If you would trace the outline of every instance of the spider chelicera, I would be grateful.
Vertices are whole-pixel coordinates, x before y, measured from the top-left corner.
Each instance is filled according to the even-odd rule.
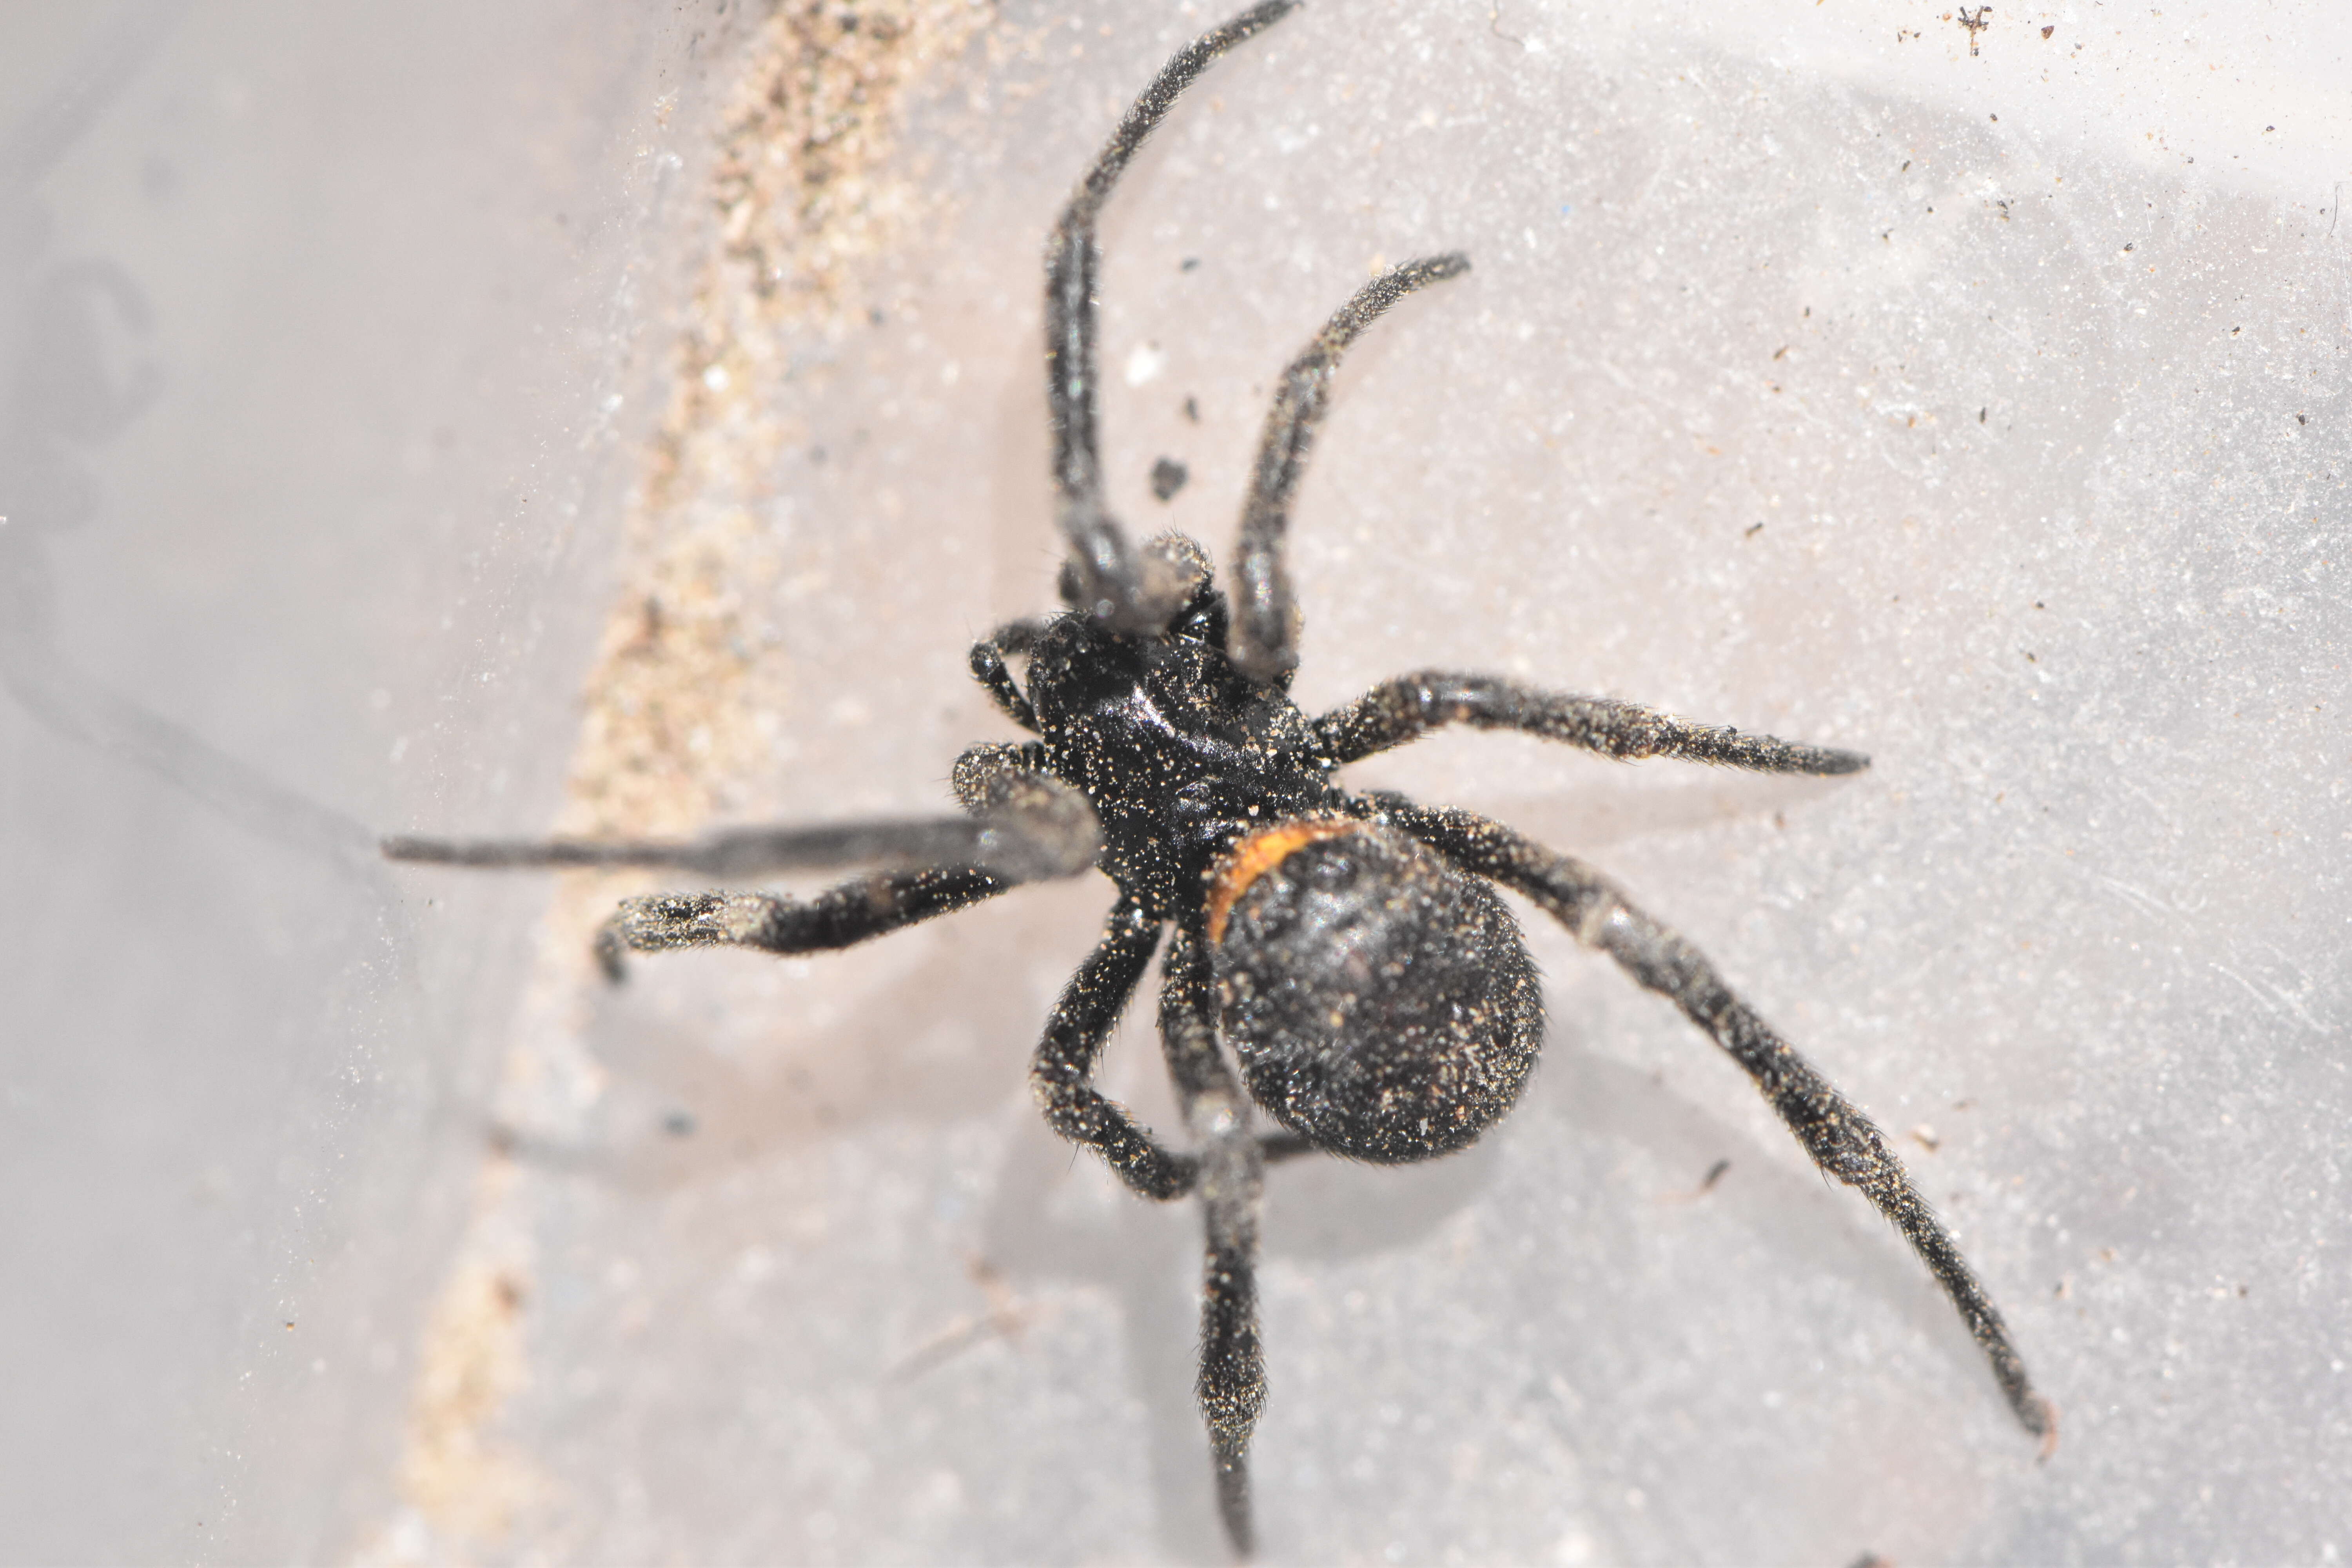
[[[1535,1063],[1543,1025],[1538,978],[1495,883],[1517,892],[1676,1005],[1747,1071],[1822,1171],[1860,1190],[1912,1245],[1957,1307],[2025,1429],[2054,1440],[2055,1411],[2033,1388],[1998,1312],[1875,1128],[1732,992],[1707,960],[1588,867],[1473,814],[1339,788],[1338,769],[1450,724],[1517,730],[1622,759],[1664,756],[1769,772],[1839,775],[1866,767],[1865,756],[1677,720],[1624,701],[1538,691],[1491,677],[1426,670],[1392,680],[1337,710],[1309,719],[1288,700],[1298,625],[1283,554],[1289,509],[1342,354],[1360,332],[1402,296],[1468,269],[1459,253],[1412,260],[1364,285],[1288,366],[1263,431],[1226,593],[1199,545],[1178,534],[1134,546],[1105,508],[1096,435],[1096,217],[1128,163],[1181,93],[1221,53],[1280,20],[1298,0],[1265,0],[1179,52],[1135,103],[1061,214],[1046,249],[1046,367],[1059,523],[1068,542],[1059,616],[1006,626],[971,651],[972,673],[1029,742],[972,746],[952,773],[961,817],[723,832],[691,843],[387,839],[392,858],[483,867],[658,866],[725,878],[832,867],[878,867],[806,901],[762,893],[711,892],[628,899],[602,930],[596,953],[615,980],[625,952],[731,945],[782,954],[835,949],[962,909],[1024,882],[1101,869],[1118,889],[1105,934],[1053,1009],[1031,1068],[1035,1098],[1056,1133],[1097,1151],[1130,1188],[1150,1199],[1200,1198],[1207,1227],[1199,1383],[1223,1523],[1238,1552],[1253,1545],[1246,1448],[1265,1395],[1254,1285],[1262,1172],[1268,1162],[1317,1151],[1379,1163],[1420,1161],[1465,1148],[1514,1105]],[[1165,935],[1159,1018],[1165,1055],[1193,1149],[1171,1149],[1092,1085],[1098,1057]],[[1253,1106],[1285,1130],[1256,1131]]]

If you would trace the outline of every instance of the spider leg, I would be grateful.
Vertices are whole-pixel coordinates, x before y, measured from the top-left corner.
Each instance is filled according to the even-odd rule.
[[[594,952],[608,979],[617,982],[624,978],[623,952],[720,946],[742,947],[782,955],[844,948],[975,904],[1016,884],[983,870],[967,867],[869,874],[845,881],[805,901],[777,895],[718,891],[636,897],[624,900],[598,933]]]
[[[1096,235],[1099,212],[1127,164],[1184,89],[1221,54],[1280,20],[1298,0],[1263,0],[1180,50],[1136,100],[1063,211],[1047,242],[1045,300],[1047,390],[1058,518],[1071,552],[1063,584],[1066,601],[1124,631],[1157,633],[1190,598],[1197,584],[1187,563],[1160,551],[1136,551],[1104,505],[1097,431],[1095,291],[1100,255]]]
[[[1054,623],[1054,617],[1026,617],[1002,624],[987,640],[1001,653],[1011,655],[1025,655],[1031,653]]]
[[[1033,708],[1005,663],[1000,643],[993,640],[975,643],[970,652],[970,669],[1008,719],[1022,729],[1035,734],[1039,728]]]
[[[1083,795],[1042,771],[1043,753],[1034,748],[979,746],[959,758],[955,785],[971,816],[856,822],[806,827],[760,826],[722,830],[694,840],[470,840],[390,836],[382,841],[382,852],[390,859],[487,868],[659,867],[685,869],[719,877],[744,877],[790,870],[823,869],[863,863],[989,871],[1009,884],[1078,874],[1092,866],[1100,843],[1098,826]]]
[[[1164,1148],[1126,1110],[1094,1089],[1092,1079],[1104,1045],[1129,1002],[1159,942],[1160,921],[1123,895],[1109,915],[1104,937],[1072,978],[1050,1016],[1031,1067],[1032,1089],[1049,1126],[1066,1140],[1096,1150],[1133,1192],[1163,1202],[1192,1191],[1199,1169],[1196,1157]]]
[[[627,867],[675,868],[726,878],[879,862],[908,868],[856,878],[806,903],[772,895],[716,892],[626,899],[600,931],[594,951],[609,979],[621,980],[623,952],[730,944],[783,953],[843,947],[961,908],[1024,882],[1075,875],[1092,866],[1100,845],[1099,826],[1083,795],[1042,772],[1042,750],[1033,746],[971,747],[957,763],[955,785],[971,816],[841,824],[807,828],[757,827],[725,830],[694,841],[475,840],[389,837],[381,846],[387,858],[488,868]]]
[[[594,950],[608,980],[622,980],[624,950],[656,951],[691,946],[736,945],[784,953],[843,947],[968,905],[1024,881],[1076,874],[1091,865],[1099,844],[1099,827],[1081,795],[1042,772],[1042,747],[987,744],[971,747],[958,759],[952,782],[971,817],[814,830],[745,830],[705,841],[719,854],[796,849],[815,834],[828,835],[826,846],[856,849],[847,859],[919,858],[933,862],[914,872],[876,874],[843,884],[807,903],[763,894],[660,895],[626,900],[600,930]],[[750,869],[775,868],[772,861],[751,863]],[[746,865],[735,860],[722,868],[741,871]]]
[[[1863,770],[1870,761],[1864,753],[1792,742],[1717,725],[1694,723],[1618,700],[1540,691],[1490,676],[1425,670],[1395,679],[1313,721],[1319,747],[1339,766],[1408,742],[1446,724],[1465,723],[1475,728],[1514,730],[1565,742],[1622,760],[1665,756],[1771,773],[1840,774]]]
[[[1233,619],[1228,639],[1228,656],[1245,675],[1261,685],[1285,686],[1297,665],[1297,615],[1282,550],[1292,500],[1328,405],[1329,387],[1344,353],[1361,331],[1407,293],[1469,270],[1469,259],[1457,252],[1408,261],[1365,284],[1288,365],[1265,424],[1244,507],[1234,566]]]
[[[1199,1146],[1196,1189],[1203,1204],[1206,1235],[1201,1335],[1201,1367],[1196,1388],[1211,1438],[1221,1515],[1235,1551],[1246,1558],[1254,1546],[1246,1455],[1250,1436],[1265,1400],[1266,1386],[1257,1320],[1255,1274],[1264,1158],[1262,1143],[1251,1129],[1248,1099],[1216,1041],[1209,966],[1201,943],[1180,924],[1164,960],[1160,1019],[1166,1058],[1188,1126]]]
[[[1947,1293],[1985,1356],[2018,1421],[2050,1449],[2056,1441],[2055,1408],[2034,1388],[1997,1309],[1871,1120],[1847,1100],[1728,987],[1713,964],[1688,942],[1633,905],[1619,889],[1587,865],[1538,846],[1501,825],[1460,810],[1423,808],[1384,793],[1369,797],[1380,818],[1421,839],[1464,870],[1498,881],[1528,897],[1563,924],[1582,944],[1607,952],[1640,984],[1670,999],[1745,1069],[1821,1170],[1861,1192],[1901,1232]]]

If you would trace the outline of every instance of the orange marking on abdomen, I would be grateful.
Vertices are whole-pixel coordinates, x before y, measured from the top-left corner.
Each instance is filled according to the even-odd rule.
[[[1212,945],[1221,941],[1233,906],[1256,879],[1306,844],[1359,830],[1365,825],[1350,818],[1300,818],[1278,822],[1236,842],[1213,870],[1206,909],[1206,933]]]

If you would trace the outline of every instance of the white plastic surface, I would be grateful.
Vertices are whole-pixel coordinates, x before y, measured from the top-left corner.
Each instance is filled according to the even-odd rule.
[[[394,1513],[423,1310],[440,1288],[482,1157],[482,1120],[543,889],[484,889],[466,942],[419,946],[424,905],[378,859],[375,835],[432,810],[456,816],[551,797],[575,728],[565,700],[589,651],[635,455],[612,426],[669,346],[636,273],[667,275],[686,200],[659,124],[663,100],[694,103],[698,8],[536,4],[373,8],[112,0],[0,8],[0,1558],[11,1562],[333,1561]]]

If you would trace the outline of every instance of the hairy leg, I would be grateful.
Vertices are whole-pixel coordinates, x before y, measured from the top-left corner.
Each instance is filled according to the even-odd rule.
[[[1180,925],[1164,961],[1160,1020],[1166,1058],[1190,1131],[1200,1147],[1196,1188],[1203,1204],[1206,1234],[1201,1335],[1201,1367],[1196,1388],[1210,1436],[1221,1515],[1236,1552],[1246,1557],[1254,1548],[1247,1458],[1248,1443],[1265,1400],[1266,1386],[1256,1311],[1255,1262],[1264,1157],[1260,1142],[1250,1128],[1249,1101],[1217,1043],[1209,966],[1200,943]]]
[[[621,980],[625,952],[737,945],[782,954],[843,947],[968,905],[1024,882],[1075,875],[1092,866],[1100,843],[1098,824],[1082,795],[1040,771],[1043,755],[1033,747],[980,746],[959,758],[954,784],[970,815],[958,817],[726,830],[692,841],[467,840],[393,837],[382,842],[388,858],[484,868],[654,867],[681,868],[725,878],[878,862],[912,868],[860,876],[806,902],[768,894],[716,892],[656,895],[625,900],[598,934],[594,952],[610,980]]]
[[[973,646],[970,657],[970,669],[1001,709],[1016,725],[1034,733],[1039,729],[1033,710],[1004,661],[1006,655],[1023,655],[1031,651],[1051,623],[1041,619],[1024,619],[1004,624],[985,640]]]
[[[1286,686],[1297,663],[1296,611],[1283,552],[1290,507],[1327,407],[1330,384],[1345,352],[1360,333],[1403,295],[1468,270],[1468,258],[1456,253],[1412,260],[1372,279],[1341,308],[1286,368],[1263,430],[1233,564],[1233,617],[1227,649],[1234,665],[1261,685]]]
[[[695,840],[473,840],[395,837],[382,841],[383,853],[391,859],[484,868],[665,867],[727,878],[867,864],[986,870],[1004,885],[1076,874],[1091,867],[1099,847],[1099,828],[1083,795],[1038,770],[1043,756],[1020,747],[975,747],[959,761],[956,783],[971,816],[838,824],[809,827],[752,827],[723,830]]]
[[[1982,1351],[2018,1421],[2050,1449],[2056,1438],[2055,1409],[2034,1388],[1997,1309],[1870,1119],[1844,1098],[1728,987],[1714,966],[1689,942],[1633,906],[1617,888],[1583,863],[1551,851],[1490,820],[1457,810],[1422,808],[1393,795],[1369,796],[1380,818],[1427,843],[1462,869],[1512,888],[1547,910],[1585,945],[1609,953],[1637,983],[1668,998],[1740,1064],[1822,1171],[1857,1189],[1903,1234],[1949,1298]]]
[[[1297,0],[1265,0],[1207,33],[1176,55],[1138,99],[1075,192],[1047,241],[1045,300],[1047,388],[1058,518],[1071,552],[1063,586],[1066,601],[1122,630],[1156,633],[1190,597],[1196,584],[1186,563],[1164,552],[1137,551],[1107,510],[1103,498],[1097,430],[1095,291],[1100,255],[1095,234],[1100,210],[1129,161],[1184,89],[1220,55],[1277,21],[1294,8]]]
[[[1323,753],[1339,766],[1412,742],[1436,728],[1459,723],[1480,729],[1511,729],[1565,742],[1622,760],[1665,756],[1765,772],[1837,775],[1867,767],[1867,755],[1683,721],[1630,702],[1538,690],[1490,676],[1427,670],[1391,679],[1356,700],[1313,721]]]
[[[1167,1149],[1136,1123],[1125,1108],[1105,1098],[1091,1082],[1105,1043],[1128,1004],[1159,940],[1160,921],[1123,896],[1109,915],[1104,937],[1070,981],[1048,1019],[1030,1070],[1033,1091],[1048,1124],[1066,1140],[1095,1149],[1134,1192],[1161,1201],[1181,1197],[1192,1189],[1199,1166],[1194,1156]]]
[[[624,952],[722,946],[739,947],[782,955],[844,948],[982,901],[1013,885],[980,869],[933,869],[872,874],[849,880],[804,901],[771,894],[715,892],[653,895],[625,900],[597,934],[595,952],[600,965],[613,982],[624,978]]]
[[[1035,734],[1039,727],[1033,709],[1007,667],[999,646],[992,641],[974,644],[970,654],[970,668],[976,679],[983,686],[1003,713],[1020,728]]]

